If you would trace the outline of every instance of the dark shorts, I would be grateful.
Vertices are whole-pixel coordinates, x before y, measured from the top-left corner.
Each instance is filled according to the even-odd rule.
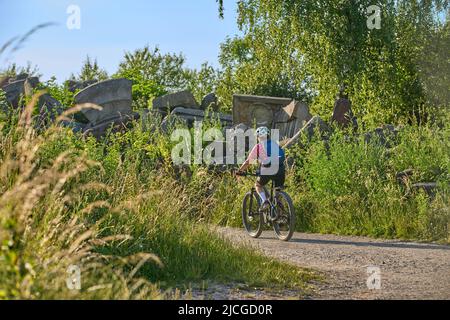
[[[285,170],[284,166],[281,166],[278,171],[279,172],[275,175],[264,175],[258,176],[257,181],[257,182],[260,186],[264,186],[268,184],[271,181],[275,182],[274,183],[275,188],[279,188],[284,187],[285,181]]]

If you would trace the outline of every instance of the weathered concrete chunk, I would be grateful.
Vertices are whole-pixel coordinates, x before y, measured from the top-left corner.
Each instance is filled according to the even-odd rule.
[[[2,88],[10,83],[10,81],[11,77],[5,76],[4,77],[0,77],[0,88]]]
[[[364,134],[364,139],[366,143],[378,143],[383,146],[390,148],[392,143],[396,138],[398,134],[399,130],[397,129],[392,125],[384,125],[381,127],[377,128],[372,131],[368,132]]]
[[[206,119],[213,121],[219,121],[222,126],[230,126],[232,123],[232,117],[233,116],[216,112],[208,112],[198,109],[192,109],[181,107],[177,107],[172,111],[170,115],[165,117],[163,121],[161,126],[163,131],[167,132],[168,128],[173,126],[177,123],[190,127],[192,127],[195,121],[202,121]]]
[[[279,130],[280,138],[292,138],[304,125],[308,121],[312,118],[307,105],[288,98],[268,97],[261,96],[241,95],[233,95],[233,119],[234,123],[243,123],[250,127],[266,126],[269,128],[274,128]]]
[[[318,116],[314,116],[295,136],[288,140],[284,146],[285,148],[289,148],[295,144],[299,141],[301,137],[305,136],[309,139],[310,139],[314,136],[316,131],[318,131],[322,136],[322,137],[330,132],[331,130],[327,124]]]
[[[62,113],[64,109],[62,105],[57,99],[53,98],[50,94],[46,93],[39,97],[38,105],[39,107],[40,114],[48,114],[52,120],[53,119],[54,119],[56,115],[60,115]]]
[[[66,86],[70,92],[76,92],[74,91],[85,89],[85,88],[98,82],[98,80],[90,80],[82,81],[68,80],[65,82]]]
[[[249,129],[251,128],[243,123],[238,123],[240,124],[235,125],[232,129],[236,131],[239,130],[244,131],[242,132],[246,132]]]
[[[90,103],[98,105],[102,107],[102,110],[88,109],[83,109],[82,112],[93,125],[119,117],[123,115],[128,115],[132,114],[132,109],[131,105],[132,101],[132,82],[127,79],[113,79],[97,83],[86,88],[79,92],[75,97],[75,103],[78,104]]]
[[[4,86],[3,89],[5,93],[7,101],[15,108],[19,107],[20,98],[25,94],[25,89],[24,85],[26,80],[24,79],[22,80],[15,81]]]
[[[304,103],[293,100],[292,102],[285,107],[279,110],[280,111],[276,114],[275,123],[275,128],[280,131],[280,139],[290,138],[294,136],[313,116],[310,114],[308,106]]]
[[[108,131],[108,130],[112,128],[112,132],[116,132],[127,129],[128,124],[135,120],[139,119],[140,115],[137,113],[133,113],[125,115],[120,115],[116,117],[111,119],[111,118],[99,123],[92,123],[88,125],[83,128],[83,134],[89,134],[93,136],[98,139],[104,136]]]
[[[24,90],[25,96],[32,96],[34,92],[34,90],[39,84],[39,78],[37,77],[29,77],[31,78],[27,78],[24,83]]]
[[[204,97],[203,97],[200,108],[203,110],[205,110],[209,108],[214,111],[218,111],[219,107],[218,106],[218,99],[215,93],[209,93],[209,94]]]
[[[270,97],[247,95],[233,95],[233,123],[243,123],[250,127],[257,126],[266,126],[272,129],[274,122],[275,114],[282,108],[283,108],[293,101],[292,99],[284,98]]]
[[[85,130],[86,124],[81,123],[74,121],[61,121],[60,125],[65,126],[63,127],[71,128],[74,133],[82,132]]]
[[[16,81],[28,79],[26,78],[29,78],[29,74],[25,73],[20,73],[22,74],[17,75],[15,78]]]
[[[202,110],[196,109],[192,109],[181,107],[176,107],[171,113],[172,115],[176,115],[187,118],[192,118],[196,120],[202,120],[207,116],[208,118],[213,120],[216,119],[220,120],[222,122],[231,123],[232,121],[232,116],[230,115],[214,112],[206,112]]]
[[[19,78],[21,80],[16,80],[3,87],[3,89],[5,92],[7,101],[15,108],[20,108],[20,101],[21,97],[27,96],[29,97],[33,95],[35,89],[39,84],[39,77],[33,77],[23,78],[26,74],[22,74]],[[38,104],[39,108],[43,105],[46,100],[48,106],[55,105],[56,99],[53,99],[49,94],[45,94],[40,97]]]
[[[174,109],[178,107],[183,107],[193,109],[199,109],[199,106],[195,99],[193,95],[189,90],[179,92],[165,95],[157,98],[153,100],[153,109],[159,110],[164,112],[169,113]]]

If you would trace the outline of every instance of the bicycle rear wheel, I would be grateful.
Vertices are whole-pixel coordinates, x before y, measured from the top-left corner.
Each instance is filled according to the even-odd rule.
[[[278,239],[285,241],[289,241],[291,238],[295,230],[296,219],[295,214],[295,210],[292,201],[290,197],[286,192],[280,191],[277,198],[277,204],[276,209],[278,214],[278,218],[273,222],[273,227]]]
[[[263,227],[263,217],[259,210],[260,204],[260,200],[258,196],[255,192],[248,192],[245,196],[243,201],[242,210],[242,215],[243,223],[244,227],[249,235],[254,238],[258,238],[261,235]]]

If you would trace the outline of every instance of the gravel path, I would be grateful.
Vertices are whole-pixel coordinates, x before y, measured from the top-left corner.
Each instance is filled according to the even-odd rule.
[[[320,272],[325,278],[325,282],[316,284],[314,299],[450,299],[450,246],[442,245],[407,242],[392,240],[381,240],[363,237],[295,233],[291,241],[287,243],[277,240],[273,232],[269,231],[264,232],[259,239],[252,239],[242,229],[221,228],[217,230],[232,242],[249,244],[269,256],[303,267],[311,268]],[[368,267],[379,268],[381,289],[368,289]],[[376,282],[372,286],[376,287]]]

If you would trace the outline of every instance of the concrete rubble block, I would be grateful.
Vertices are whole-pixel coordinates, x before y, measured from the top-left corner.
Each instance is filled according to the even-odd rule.
[[[309,111],[309,107],[304,103],[293,100],[290,104],[283,108],[277,113],[276,118],[275,128],[280,131],[280,139],[292,138],[308,121],[312,119],[312,116]]]
[[[388,124],[373,130],[364,134],[364,139],[366,143],[371,143],[375,142],[386,147],[386,148],[390,148],[397,137],[400,130],[396,128],[392,125]]]
[[[166,116],[161,123],[161,128],[162,132],[167,133],[169,133],[170,129],[172,129],[179,125],[183,127],[188,127],[190,126],[189,121],[180,117],[176,116]],[[191,125],[192,127],[192,122]]]
[[[64,127],[70,128],[75,133],[80,133],[84,132],[87,125],[79,122],[73,121],[67,121],[63,120],[65,121],[61,121],[60,125]]]
[[[128,124],[135,120],[138,120],[140,116],[138,112],[125,115],[120,115],[114,118],[111,118],[99,123],[91,123],[87,125],[83,128],[83,133],[91,135],[98,139],[105,136],[109,129],[112,128],[112,132],[117,132],[122,130],[126,130],[128,128]]]
[[[243,130],[241,131],[246,132],[249,128],[250,130],[250,127],[243,123],[240,123],[236,125],[232,128],[235,130]]]
[[[44,118],[48,117],[52,120],[53,120],[64,111],[64,109],[62,105],[57,99],[54,98],[47,93],[40,96],[38,102],[39,111],[40,117]]]
[[[37,77],[29,77],[31,78],[27,78],[24,83],[24,92],[25,96],[32,96],[35,88],[39,85],[39,78]]]
[[[191,109],[182,107],[177,107],[172,111],[170,115],[165,117],[161,125],[162,131],[167,132],[170,127],[174,127],[178,123],[189,128],[193,127],[195,121],[202,121],[206,118],[212,120],[216,120],[220,122],[222,126],[230,126],[232,123],[232,116],[230,115],[214,112],[206,112],[202,110],[198,109]]]
[[[278,112],[292,102],[292,99],[286,98],[269,97],[248,95],[233,95],[233,123],[243,123],[249,127],[258,126],[266,126],[269,128],[273,128],[276,113]]]
[[[299,142],[300,138],[306,136],[308,140],[312,139],[312,138],[318,130],[319,134],[320,133],[322,138],[325,138],[326,135],[332,131],[327,124],[318,116],[314,116],[311,120],[306,123],[304,127],[295,134],[295,136],[288,140],[284,146],[284,148],[288,148],[294,145]]]
[[[179,92],[165,95],[154,99],[153,102],[153,109],[158,110],[164,113],[170,113],[174,109],[178,107],[183,107],[193,109],[199,109],[199,106],[191,92],[187,90]]]
[[[180,107],[176,107],[171,113],[171,115],[175,115],[184,119],[188,120],[197,121],[201,121],[205,119],[205,116],[211,120],[219,120],[223,125],[227,125],[232,123],[232,116],[215,112],[206,112],[202,110],[196,109],[191,109]]]
[[[84,89],[87,87],[96,83],[98,83],[98,80],[90,80],[82,81],[68,80],[65,82],[66,86],[70,92],[75,92],[75,91]]]
[[[22,73],[18,75],[15,78],[16,81],[23,80],[27,80],[25,79],[29,78],[29,74],[25,73]]]
[[[203,97],[200,107],[200,109],[205,110],[209,108],[214,111],[218,111],[219,110],[218,103],[218,99],[215,93],[210,93]]]
[[[123,116],[130,115],[132,114],[132,109],[131,105],[132,101],[132,82],[127,79],[113,79],[100,82],[92,85],[84,89],[75,95],[75,103],[80,104],[91,103],[102,107],[102,110],[88,109],[83,109],[82,112],[87,119],[94,125]]]
[[[14,108],[18,108],[21,97],[25,95],[25,89],[24,85],[26,80],[24,79],[25,80],[20,80],[12,82],[6,85],[2,88],[5,93],[6,97],[6,99],[13,107]]]
[[[10,83],[10,80],[13,78],[6,76],[4,77],[0,77],[0,88],[2,88]]]

